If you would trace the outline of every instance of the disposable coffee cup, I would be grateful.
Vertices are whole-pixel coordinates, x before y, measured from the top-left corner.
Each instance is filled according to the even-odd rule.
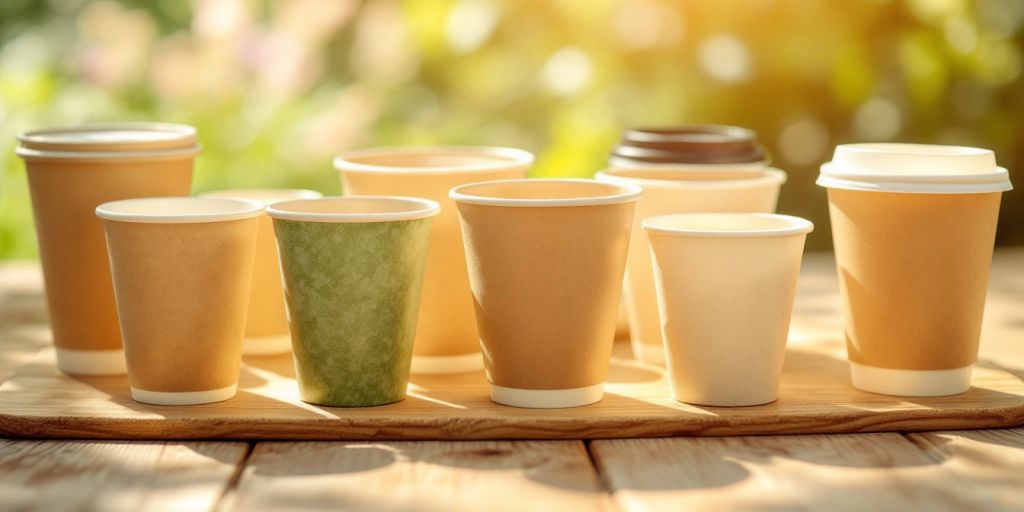
[[[348,407],[381,405],[402,400],[406,395],[431,232],[431,222],[441,209],[436,202],[419,198],[378,196],[294,200],[275,203],[267,209],[274,221],[284,279],[300,398],[304,401],[325,406]]]
[[[786,173],[778,169],[767,168],[751,173],[731,173],[727,171],[683,170],[608,169],[597,174],[598,181],[641,186],[645,192],[637,203],[627,264],[624,299],[627,313],[632,350],[637,359],[653,364],[664,366],[664,349],[647,233],[640,226],[642,220],[651,217],[675,213],[710,212],[740,212],[771,213],[775,211],[780,188],[787,178]]]
[[[754,406],[777,401],[791,315],[806,234],[814,228],[809,221],[791,216],[751,213],[695,213],[652,217],[643,221],[643,229],[648,232],[663,328],[671,393],[676,401],[709,406]]]
[[[365,149],[345,153],[335,159],[334,165],[340,174],[343,192],[345,196],[388,195],[418,197],[433,200],[441,205],[441,213],[434,218],[412,367],[413,374],[442,374],[478,371],[484,367],[476,332],[473,301],[468,283],[465,257],[455,205],[448,196],[449,190],[456,186],[473,182],[525,177],[533,161],[533,155],[523,150],[508,148],[444,146],[413,146],[405,147]]]
[[[519,407],[548,408],[583,406],[601,400],[608,373],[615,329],[616,316],[635,203],[643,192],[639,186],[604,183],[591,180],[540,179],[536,180],[506,180],[463,185],[450,191],[459,211],[486,375],[491,385],[491,399],[497,403]]]
[[[1002,192],[1012,189],[1006,169],[997,166],[993,152],[977,148],[912,144],[879,143],[838,145],[832,161],[823,165],[817,183],[827,189],[853,387],[866,391],[899,396],[941,396],[961,393],[969,390],[972,369],[976,361],[999,208]]]
[[[677,169],[743,172],[752,173],[760,170],[768,165],[768,158],[754,131],[740,127],[721,125],[686,125],[674,127],[636,128],[625,131],[618,145],[614,146],[608,167],[619,169],[670,170]]]
[[[72,375],[122,375],[126,371],[102,223],[93,212],[99,204],[120,199],[156,196],[181,196],[190,194],[193,162],[199,151],[195,129],[188,126],[157,123],[110,123],[38,130],[21,133],[16,153],[25,160],[31,196],[50,321],[59,370]]]
[[[255,356],[284,354],[291,351],[291,344],[277,248],[272,219],[267,214],[260,217],[256,244],[256,251],[243,348],[242,354]],[[268,206],[276,202],[295,199],[310,199],[323,197],[319,192],[301,189],[231,189],[202,193],[200,197],[238,198],[259,201]]]
[[[96,208],[96,215],[103,219],[126,359],[131,396],[135,401],[160,405],[194,405],[228,400],[236,394],[258,225],[265,206],[261,202],[218,198],[170,197],[123,200],[103,204]]]

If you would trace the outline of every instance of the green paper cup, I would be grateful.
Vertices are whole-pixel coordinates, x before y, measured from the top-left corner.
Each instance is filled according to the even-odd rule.
[[[405,398],[431,228],[431,218],[440,212],[438,203],[427,199],[381,196],[359,196],[285,201],[273,204],[267,211],[273,219],[278,243],[300,398],[312,404],[345,407],[383,405]]]

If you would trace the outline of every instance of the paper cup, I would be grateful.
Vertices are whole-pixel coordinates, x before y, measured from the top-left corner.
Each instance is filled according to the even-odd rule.
[[[123,200],[103,204],[96,208],[96,214],[103,219],[125,352],[131,395],[135,401],[161,405],[189,405],[215,402],[233,398],[237,388],[242,344],[253,264],[257,227],[264,208],[263,203],[231,199],[177,197]]]
[[[823,165],[817,184],[828,188],[831,219],[853,386],[865,391],[902,396],[941,396],[961,393],[969,390],[971,371],[976,360],[1001,194],[1012,187],[1005,169],[997,167],[992,151],[975,148],[910,144],[853,144],[837,146],[832,162]]]
[[[271,205],[267,212],[273,217],[280,252],[300,396],[303,401],[321,405],[345,407],[383,405],[405,398],[433,217],[441,210],[435,201],[404,197],[367,196],[286,201]]]
[[[267,214],[260,218],[256,246],[256,252],[242,355],[273,355],[287,353],[291,351],[291,343],[281,280],[280,266],[274,231],[273,221]],[[293,199],[310,199],[323,197],[319,192],[300,189],[232,189],[207,192],[199,195],[205,197],[238,198],[259,201],[268,206],[276,202]]]
[[[120,199],[155,196],[180,196],[190,194],[193,162],[199,151],[193,127],[151,123],[89,125],[70,128],[56,128],[27,132],[20,135],[21,145],[16,151],[25,161],[45,282],[47,302],[59,370],[72,375],[112,375],[125,373],[125,363],[102,224],[93,211],[99,204]]]
[[[520,407],[573,407],[600,401],[609,366],[622,280],[635,201],[642,193],[640,187],[596,182],[592,180],[510,180],[471,184],[454,188],[451,193],[460,215],[480,339],[493,402]]]
[[[664,365],[664,350],[647,234],[640,227],[641,220],[651,217],[674,213],[699,212],[753,212],[770,213],[775,211],[780,188],[786,180],[786,173],[777,169],[758,170],[752,175],[725,171],[610,169],[597,173],[597,179],[605,182],[643,186],[645,193],[637,204],[626,274],[625,303],[630,325],[629,329],[632,348],[636,358],[652,364]]]
[[[777,400],[791,315],[806,234],[814,228],[810,222],[800,218],[780,215],[747,213],[711,213],[707,214],[680,214],[654,217],[643,220],[643,229],[649,233],[659,305],[663,328],[672,396],[678,401],[709,406],[747,406],[764,404]]]
[[[413,373],[428,374],[472,372],[483,367],[469,286],[464,252],[455,205],[447,195],[452,187],[472,182],[525,177],[534,157],[527,151],[508,148],[434,146],[369,149],[349,152],[338,157],[334,163],[341,177],[343,191],[346,196],[389,195],[420,197],[439,202],[442,212],[434,219],[412,366]]]

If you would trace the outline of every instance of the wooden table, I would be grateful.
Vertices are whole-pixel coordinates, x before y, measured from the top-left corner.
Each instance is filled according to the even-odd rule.
[[[542,441],[405,442],[151,442],[47,441],[0,439],[0,510],[208,510],[319,509],[448,511],[453,510],[681,510],[685,509],[762,510],[1024,510],[1024,428],[982,431],[795,436]],[[0,264],[0,382],[47,344],[48,336],[38,267],[31,263]],[[997,365],[1024,378],[1024,249],[1007,249],[996,253],[981,349],[982,365]],[[805,259],[800,290],[831,288],[832,294],[798,294],[795,320],[838,308],[831,254],[809,254]]]

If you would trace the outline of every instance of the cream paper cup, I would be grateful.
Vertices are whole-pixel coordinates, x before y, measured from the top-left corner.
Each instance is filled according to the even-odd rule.
[[[1001,195],[1012,187],[1006,170],[997,166],[992,151],[967,147],[885,143],[838,145],[832,161],[823,165],[817,183],[827,188],[853,387],[866,391],[899,396],[941,396],[967,392],[977,353]]]

